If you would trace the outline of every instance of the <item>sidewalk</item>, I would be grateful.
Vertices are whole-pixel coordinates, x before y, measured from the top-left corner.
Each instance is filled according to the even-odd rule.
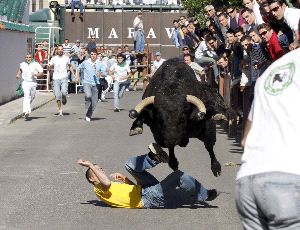
[[[6,126],[10,124],[19,118],[21,118],[23,114],[22,109],[23,97],[17,99],[0,106],[0,127]],[[37,92],[34,100],[31,106],[32,110],[33,111],[37,109],[46,104],[54,99],[54,96],[52,92]]]

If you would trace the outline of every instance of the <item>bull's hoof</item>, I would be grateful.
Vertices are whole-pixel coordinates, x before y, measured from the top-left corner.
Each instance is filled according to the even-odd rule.
[[[221,167],[220,163],[216,160],[214,161],[213,161],[211,165],[211,169],[215,177],[217,177],[221,175]]]
[[[169,163],[168,164],[171,169],[175,171],[178,170],[178,166],[179,164],[177,160],[177,159],[174,161],[169,160]]]
[[[138,135],[143,133],[143,129],[139,127],[138,127],[134,129],[132,129],[130,130],[129,135],[130,136]]]

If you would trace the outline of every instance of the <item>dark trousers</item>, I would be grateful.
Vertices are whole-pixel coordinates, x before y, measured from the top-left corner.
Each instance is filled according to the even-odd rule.
[[[102,92],[106,90],[108,86],[108,83],[105,78],[100,78],[99,81],[100,79],[100,84],[97,84],[98,94],[98,99],[101,99],[102,93]]]

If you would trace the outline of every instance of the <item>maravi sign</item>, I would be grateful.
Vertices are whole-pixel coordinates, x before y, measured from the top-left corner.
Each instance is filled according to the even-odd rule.
[[[86,12],[84,15],[84,21],[76,20],[72,23],[70,13],[66,13],[65,28],[65,38],[69,39],[71,43],[76,41],[78,39],[85,43],[89,41],[93,34],[96,38],[96,43],[105,45],[113,48],[119,46],[128,45],[133,48],[133,38],[134,36],[133,21],[137,14],[136,12],[103,12],[98,11],[94,12]],[[160,51],[163,53],[169,53],[166,57],[170,57],[178,55],[178,49],[175,48],[171,41],[172,33],[174,29],[173,24],[173,20],[185,14],[180,13],[166,12],[143,12],[143,22],[146,41],[149,44],[152,51]]]
[[[100,32],[99,34],[100,28],[88,28],[88,31],[87,38],[92,38],[90,37],[94,36],[98,39],[101,39]],[[144,30],[144,34],[147,39],[156,39],[158,35],[157,34],[154,29],[152,27],[147,31]],[[117,33],[116,28],[111,28],[110,32],[108,35],[107,39],[117,39],[122,35]],[[127,28],[127,36],[125,33],[126,38],[131,39],[133,39],[134,35],[134,28]],[[165,28],[165,32],[166,32],[168,38],[171,39],[172,34],[174,30],[174,28]],[[157,31],[160,32],[162,31]]]

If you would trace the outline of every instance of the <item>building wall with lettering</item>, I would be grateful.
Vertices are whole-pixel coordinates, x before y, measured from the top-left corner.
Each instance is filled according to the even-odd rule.
[[[69,12],[66,13],[64,30],[65,28],[65,38],[69,39],[71,43],[75,42],[78,38],[82,43],[87,43],[92,35],[96,35],[96,43],[102,45],[102,44],[108,47],[115,48],[119,46],[127,45],[131,48],[133,48],[133,21],[137,14],[136,12],[86,12],[84,16],[84,22],[80,21],[77,13],[75,22],[71,22],[71,17]],[[173,22],[174,19],[178,19],[183,13],[163,12],[143,12],[143,20],[146,42],[149,44],[150,52],[155,52],[160,51],[163,57],[167,58],[174,57],[179,55],[179,49],[175,48],[171,41],[171,36],[174,29]]]

